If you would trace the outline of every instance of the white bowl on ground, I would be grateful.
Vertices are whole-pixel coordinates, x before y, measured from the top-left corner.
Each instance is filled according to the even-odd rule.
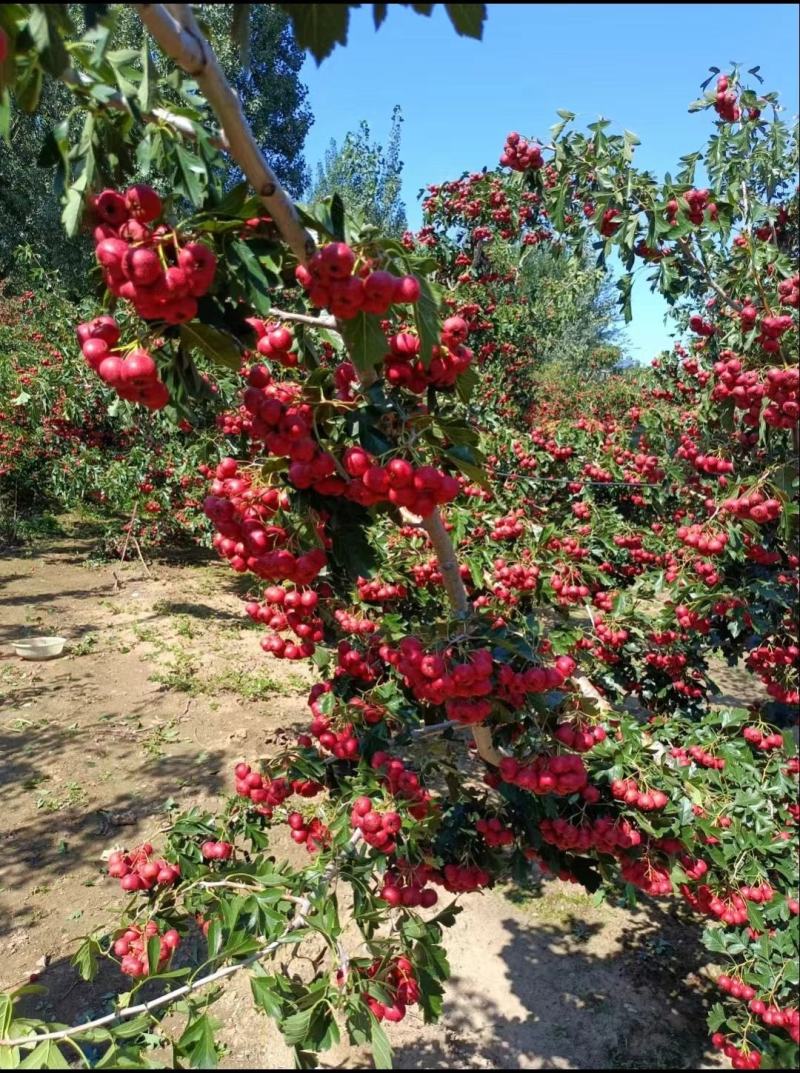
[[[48,637],[32,637],[11,643],[16,655],[26,660],[46,660],[60,655],[66,643],[66,638],[55,636]]]

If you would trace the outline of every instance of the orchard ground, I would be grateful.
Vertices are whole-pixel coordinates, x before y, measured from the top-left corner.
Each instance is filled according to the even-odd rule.
[[[114,966],[105,967],[91,988],[77,988],[68,960],[77,938],[108,921],[119,898],[117,885],[103,875],[101,854],[113,846],[151,840],[158,845],[166,800],[205,808],[231,789],[231,771],[237,759],[258,757],[293,739],[307,720],[308,671],[265,656],[259,648],[260,629],[243,616],[241,598],[247,584],[218,562],[180,553],[152,564],[148,578],[141,564],[100,563],[92,559],[92,540],[77,526],[71,535],[0,554],[0,753],[0,799],[4,818],[0,875],[0,988],[17,985],[36,973],[49,990],[28,1000],[31,1014],[71,1024],[104,1011],[127,983]],[[465,1066],[476,1068],[716,1068],[719,1058],[707,1048],[703,999],[705,968],[698,927],[676,899],[642,899],[637,910],[594,901],[577,886],[549,880],[540,892],[495,890],[463,898],[463,912],[445,939],[453,973],[440,1025],[426,1026],[415,1012],[389,1029],[397,1068]],[[291,1055],[271,1024],[246,1001],[249,984],[243,973],[233,981],[213,1013],[223,1022],[221,1040],[229,1047],[222,1066],[291,1065]],[[33,634],[63,634],[69,641],[64,657],[48,663],[26,663],[10,655],[9,640]],[[754,701],[752,676],[717,665],[712,670],[729,704]],[[367,1054],[342,1046],[324,1055],[323,1066],[372,1065]],[[287,842],[277,850],[297,858],[302,851]],[[199,933],[196,941],[184,956],[200,955]],[[303,972],[299,961],[288,966],[290,972]]]

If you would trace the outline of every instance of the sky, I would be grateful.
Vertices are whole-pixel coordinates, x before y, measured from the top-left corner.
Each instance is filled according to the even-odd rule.
[[[386,144],[393,105],[402,106],[403,194],[410,225],[416,229],[422,220],[417,193],[428,184],[459,177],[462,172],[495,166],[509,130],[546,139],[560,107],[577,113],[576,125],[581,129],[601,115],[614,121],[614,132],[627,127],[642,139],[634,160],[659,176],[675,170],[679,156],[703,146],[712,126],[709,113],[688,114],[687,105],[697,97],[711,65],[725,69],[733,60],[749,68],[760,64],[765,89],[778,90],[790,121],[798,112],[800,9],[797,4],[489,4],[482,42],[457,36],[440,3],[428,19],[393,3],[379,32],[374,29],[371,3],[351,12],[348,45],[337,49],[318,67],[309,55],[301,72],[315,120],[304,149],[312,172],[333,138],[340,142],[365,119],[374,137]],[[665,302],[642,281],[633,288],[633,322],[627,329],[628,350],[634,361],[645,362],[671,342],[664,321]]]

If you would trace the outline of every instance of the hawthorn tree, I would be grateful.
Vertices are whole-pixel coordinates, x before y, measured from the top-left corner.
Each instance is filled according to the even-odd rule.
[[[202,468],[211,483],[204,505],[219,553],[258,586],[245,611],[270,629],[261,646],[279,659],[312,659],[321,673],[309,696],[310,728],[281,754],[235,765],[232,795],[217,813],[175,813],[164,845],[114,849],[107,868],[129,897],[117,928],[85,939],[74,962],[91,979],[99,957],[112,956],[133,985],[123,1004],[83,1026],[51,1026],[20,1017],[13,994],[0,1005],[0,1054],[5,1065],[63,1066],[67,1047],[85,1065],[100,1064],[147,1064],[146,1046],[171,1044],[176,1062],[214,1063],[214,983],[249,968],[255,1004],[274,1020],[304,1068],[345,1029],[352,1043],[370,1042],[379,1067],[392,1057],[383,1022],[399,1021],[418,1002],[427,1021],[438,1017],[448,968],[442,932],[456,918],[458,897],[504,879],[525,883],[532,865],[595,890],[617,883],[655,897],[675,892],[709,922],[703,941],[725,966],[710,1019],[713,1043],[740,1069],[793,1060],[797,1042],[797,756],[767,711],[709,708],[708,653],[746,658],[775,701],[797,702],[795,475],[785,460],[797,437],[797,240],[796,139],[777,116],[777,98],[742,87],[737,70],[722,74],[698,105],[719,115],[704,162],[713,190],[693,186],[698,154],[662,183],[633,166],[634,135],[609,135],[605,120],[567,135],[568,113],[544,146],[509,134],[497,174],[471,174],[441,201],[447,228],[463,213],[470,221],[454,249],[433,224],[399,242],[353,220],[339,197],[296,208],[264,158],[191,7],[134,5],[153,40],[177,67],[167,78],[193,102],[177,112],[162,101],[148,52],[122,70],[94,36],[76,41],[60,5],[8,5],[1,10],[4,90],[34,109],[43,70],[71,86],[85,119],[78,153],[57,151],[68,228],[86,218],[110,311],[76,326],[85,363],[122,402],[187,420],[202,389],[192,355],[203,354],[243,377],[242,407],[225,418],[242,438],[241,451]],[[582,252],[594,240],[601,263],[617,250],[628,273],[639,256],[696,339],[660,366],[645,395],[627,380],[574,418],[578,393],[553,392],[524,445],[508,422],[528,415],[536,380],[525,358],[525,323],[497,307],[513,305],[518,264],[497,280],[490,267],[495,228],[505,243]],[[346,30],[346,5],[289,6],[299,41],[323,55]],[[121,143],[153,158],[159,186],[116,187]],[[281,952],[309,943],[321,966],[308,983],[281,972]],[[270,841],[284,823],[311,864],[276,863]],[[209,943],[204,964],[180,964],[181,939],[198,925]],[[480,33],[478,4],[448,7],[459,32]],[[557,409],[570,407],[572,444],[551,437]],[[245,180],[231,191],[222,180],[221,151],[235,160]],[[182,1025],[171,1034],[160,1017],[175,1008]],[[629,313],[630,275],[621,277],[622,308]],[[633,693],[642,701],[636,713],[621,705]],[[474,398],[480,429],[465,410]],[[490,373],[476,393],[480,364]]]

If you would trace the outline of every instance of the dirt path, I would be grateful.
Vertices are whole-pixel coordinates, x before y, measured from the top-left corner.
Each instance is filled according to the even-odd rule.
[[[0,657],[0,847],[0,988],[23,982],[36,970],[51,992],[33,1007],[39,1016],[68,1021],[103,1012],[122,982],[113,968],[91,989],[76,988],[65,957],[77,938],[106,920],[119,892],[102,877],[101,853],[115,844],[157,839],[165,800],[205,805],[227,788],[233,762],[265,754],[288,730],[306,721],[307,673],[264,656],[259,647],[260,630],[243,617],[237,579],[223,564],[155,565],[150,580],[137,568],[92,564],[87,543],[59,540],[20,555],[0,557],[0,653],[6,654],[8,640],[33,633],[61,633],[70,643],[64,657],[41,665]],[[555,882],[537,899],[496,891],[469,898],[446,942],[453,972],[441,1025],[425,1027],[412,1011],[402,1024],[389,1027],[397,1067],[542,1068],[712,1068],[717,1064],[706,1048],[697,931],[678,920],[676,900],[635,911],[593,903],[575,887]],[[291,1065],[273,1024],[251,1010],[244,974],[230,985],[213,1012],[222,1020],[226,1067]],[[366,1054],[341,1047],[323,1057],[325,1067],[368,1066]]]

